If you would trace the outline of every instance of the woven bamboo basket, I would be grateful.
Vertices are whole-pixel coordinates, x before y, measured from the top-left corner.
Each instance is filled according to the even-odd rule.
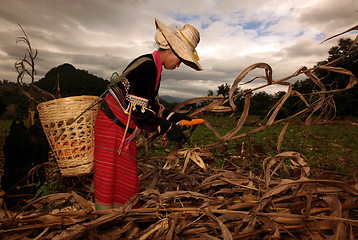
[[[90,173],[93,169],[94,151],[94,126],[99,104],[95,104],[93,107],[89,107],[96,102],[100,102],[100,98],[95,96],[79,96],[56,99],[42,103],[37,106],[40,120],[47,138],[56,158],[56,161],[63,176],[77,176]]]

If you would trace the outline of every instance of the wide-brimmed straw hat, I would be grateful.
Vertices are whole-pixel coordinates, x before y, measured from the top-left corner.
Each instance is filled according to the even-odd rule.
[[[197,29],[189,24],[185,24],[182,29],[173,30],[162,23],[157,19],[155,19],[156,27],[157,31],[155,39],[157,43],[160,48],[167,49],[171,48],[183,61],[187,65],[192,68],[199,71],[203,69],[199,63],[199,57],[195,49],[198,44],[200,40],[200,35]]]

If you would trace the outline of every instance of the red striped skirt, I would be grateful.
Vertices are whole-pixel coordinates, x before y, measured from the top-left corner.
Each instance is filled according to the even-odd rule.
[[[119,207],[139,192],[139,184],[137,166],[137,148],[135,140],[124,143],[121,152],[120,149],[125,129],[120,127],[111,120],[100,110],[99,110],[96,121],[94,133],[95,133],[94,170],[94,195],[97,210]],[[126,124],[128,117],[110,94],[107,94],[106,99],[108,104],[113,112],[122,123]],[[134,122],[130,122],[130,128],[135,128]],[[127,137],[131,136],[127,132]]]

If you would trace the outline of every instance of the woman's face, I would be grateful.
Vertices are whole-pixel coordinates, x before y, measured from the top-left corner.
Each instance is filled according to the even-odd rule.
[[[165,69],[173,70],[174,69],[180,66],[181,60],[170,48],[169,50],[167,50],[165,55],[165,59],[162,59],[163,65]]]

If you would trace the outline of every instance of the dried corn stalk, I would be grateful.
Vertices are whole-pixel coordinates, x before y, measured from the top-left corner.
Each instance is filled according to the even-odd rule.
[[[92,203],[75,193],[59,193],[36,199],[27,203],[20,212],[14,213],[7,211],[0,219],[1,228],[0,235],[6,239],[21,237],[42,239],[121,239],[125,238],[144,239],[300,239],[355,239],[358,233],[358,223],[356,212],[358,204],[358,187],[342,181],[319,179],[308,179],[309,167],[300,153],[288,152],[265,159],[265,176],[239,172],[234,169],[213,169],[207,166],[207,172],[203,172],[199,166],[191,170],[191,175],[200,180],[192,183],[187,190],[174,190],[182,187],[184,181],[190,181],[187,175],[183,175],[180,168],[152,172],[150,176],[144,180],[150,182],[156,178],[164,179],[155,183],[152,189],[144,190],[121,208],[95,211]],[[277,174],[282,164],[291,165],[292,170],[287,178],[280,178]],[[142,164],[140,168],[148,169],[148,164]],[[138,202],[142,203],[140,208],[133,208]],[[182,181],[175,181],[175,176]]]

